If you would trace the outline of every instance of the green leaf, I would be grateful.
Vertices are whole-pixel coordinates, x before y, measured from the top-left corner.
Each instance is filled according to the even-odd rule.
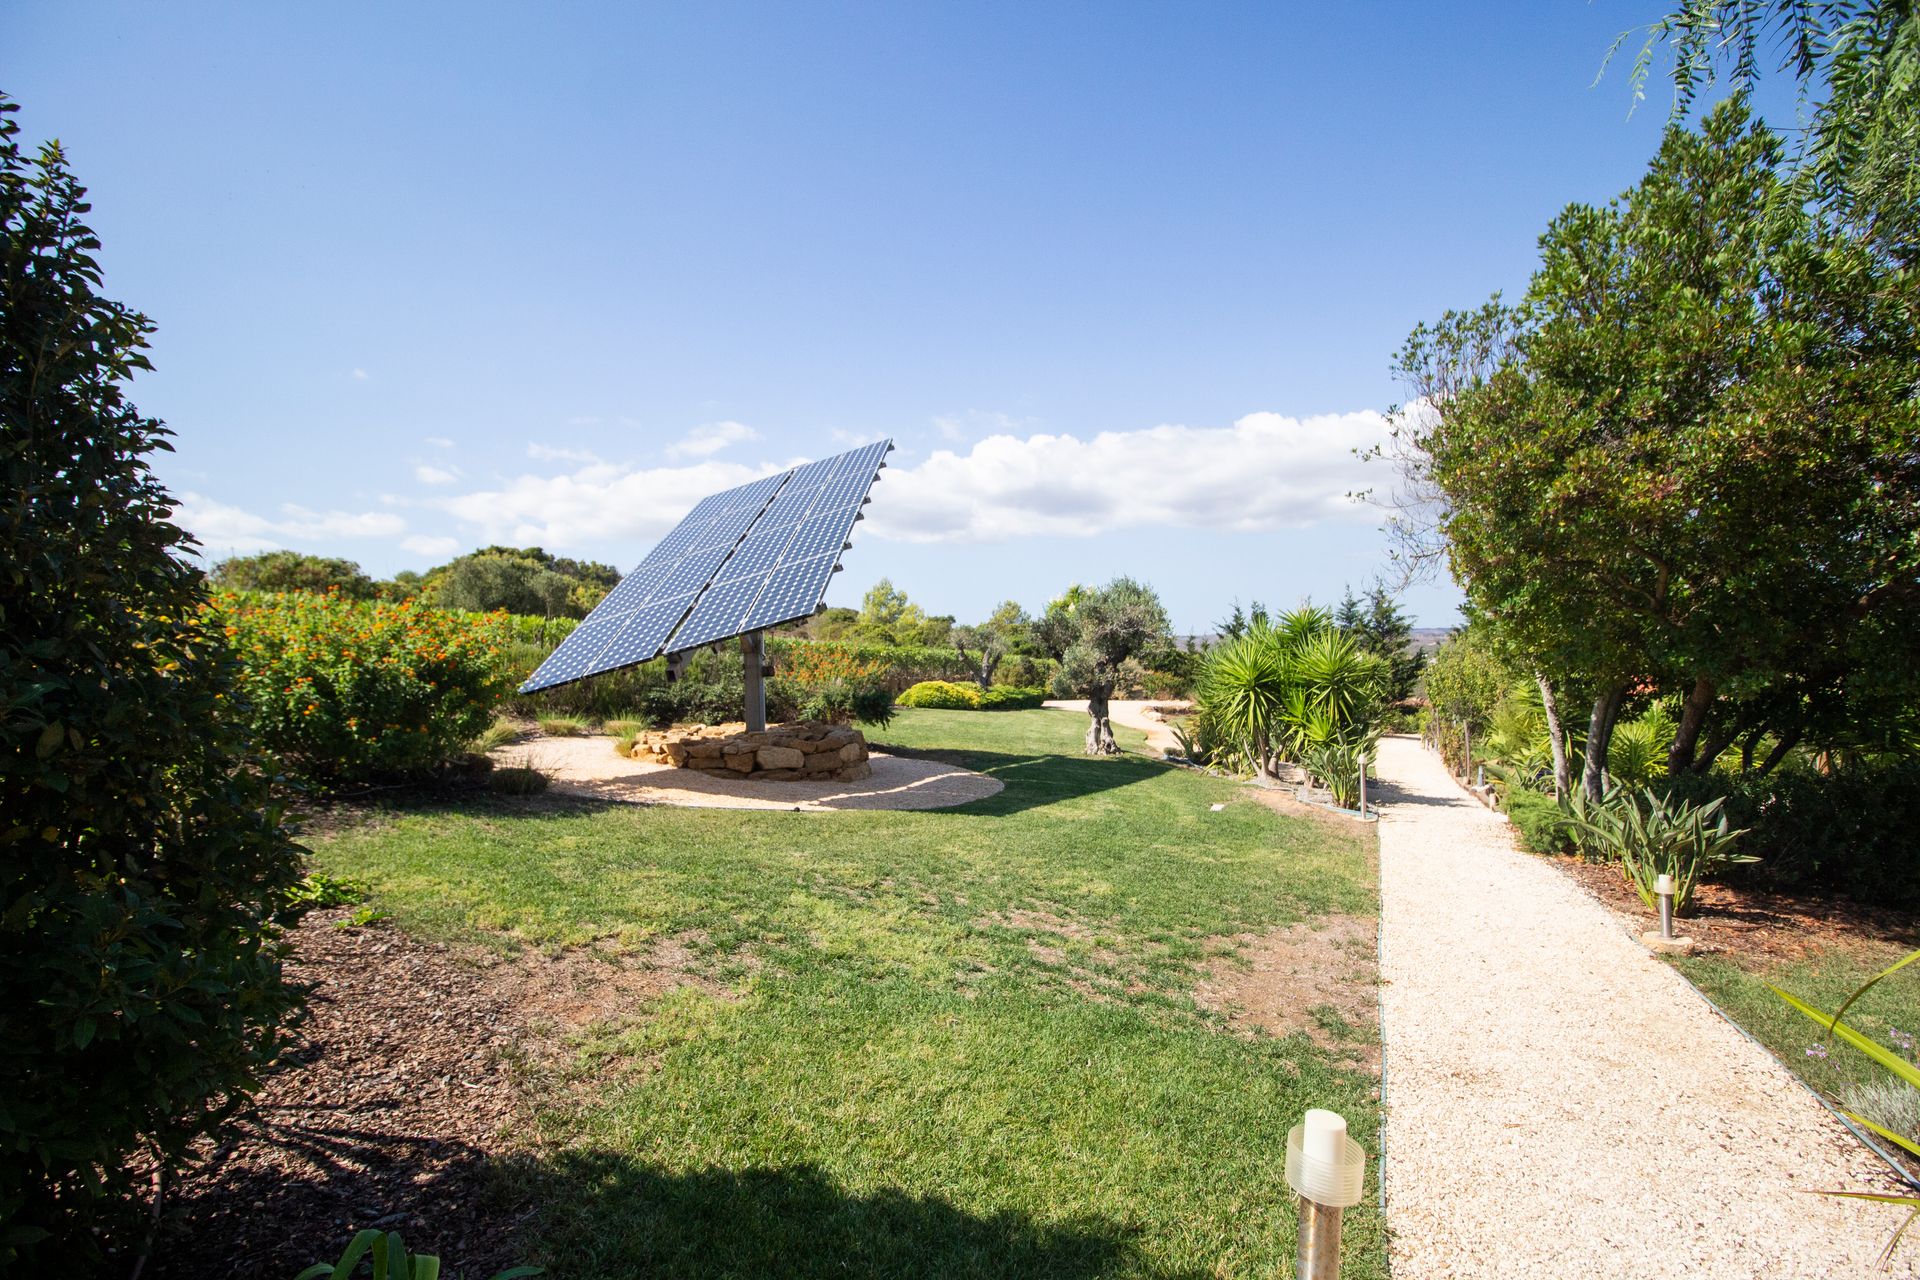
[[[37,741],[35,750],[36,758],[45,759],[51,756],[59,747],[65,731],[63,723],[57,720],[47,724],[43,729]]]
[[[1850,1007],[1875,985],[1900,969],[1920,959],[1920,950],[1916,950],[1882,971],[1852,993],[1834,1016],[1833,1020],[1836,1024],[1843,1018]]]
[[[1888,1049],[1845,1024],[1836,1022],[1823,1012],[1781,989],[1768,984],[1768,989],[1794,1009],[1814,1022],[1827,1028],[1828,1034],[1837,1036],[1910,1084],[1920,1088],[1920,1068],[1898,1056]]]
[[[1914,1155],[1920,1155],[1920,1145],[1898,1133],[1885,1128],[1855,1113],[1843,1109],[1841,1113],[1850,1120],[1867,1128],[1884,1138],[1893,1142]]]

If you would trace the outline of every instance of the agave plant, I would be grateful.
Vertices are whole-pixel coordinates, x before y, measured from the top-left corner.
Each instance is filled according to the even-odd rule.
[[[1569,818],[1586,853],[1590,839],[1596,851],[1618,859],[1623,875],[1650,911],[1657,908],[1656,882],[1662,874],[1673,878],[1675,913],[1686,911],[1700,876],[1732,864],[1757,862],[1757,858],[1730,852],[1735,842],[1746,833],[1745,829],[1730,830],[1721,798],[1699,806],[1646,789],[1636,794],[1614,788],[1600,803],[1579,801],[1580,813]]]

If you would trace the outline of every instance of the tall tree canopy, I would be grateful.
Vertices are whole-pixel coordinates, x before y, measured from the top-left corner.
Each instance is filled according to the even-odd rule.
[[[286,550],[277,550],[257,554],[229,558],[216,564],[209,577],[213,584],[223,588],[269,592],[323,592],[333,590],[355,599],[372,599],[378,592],[377,584],[353,561],[307,554]]]
[[[1541,238],[1541,265],[1518,308],[1499,302],[1415,329],[1397,364],[1423,401],[1409,428],[1423,477],[1441,495],[1449,558],[1470,599],[1540,671],[1582,678],[1596,693],[1588,730],[1589,788],[1597,788],[1611,726],[1629,689],[1652,682],[1686,700],[1669,758],[1673,770],[1702,768],[1739,733],[1877,730],[1860,717],[1887,704],[1886,672],[1909,668],[1920,597],[1920,408],[1912,356],[1920,347],[1920,308],[1911,274],[1859,237],[1808,214],[1781,175],[1782,144],[1736,100],[1715,109],[1698,133],[1671,128],[1645,179],[1609,206],[1570,205]],[[1860,678],[1871,672],[1877,697],[1861,697]]]

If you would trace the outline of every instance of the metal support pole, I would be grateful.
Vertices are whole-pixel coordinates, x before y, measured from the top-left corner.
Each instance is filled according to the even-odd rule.
[[[1342,1207],[1319,1204],[1302,1195],[1299,1200],[1297,1280],[1337,1280],[1340,1271],[1341,1253],[1341,1232],[1343,1211]]]
[[[1656,879],[1656,893],[1659,910],[1661,938],[1674,939],[1673,924],[1674,887],[1671,875],[1661,874]]]
[[[1367,813],[1367,773],[1368,761],[1362,756],[1359,766],[1359,814],[1364,819]]]
[[[762,633],[756,630],[741,635],[741,646],[745,695],[745,721],[747,732],[760,732],[766,730],[766,701],[764,681],[764,657]]]

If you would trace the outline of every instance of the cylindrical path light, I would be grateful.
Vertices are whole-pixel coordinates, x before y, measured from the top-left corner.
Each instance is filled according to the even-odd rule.
[[[1302,1122],[1289,1132],[1286,1174],[1289,1185],[1300,1196],[1297,1280],[1337,1280],[1340,1266],[1342,1210],[1361,1201],[1366,1156],[1364,1149],[1347,1135],[1346,1119],[1333,1111],[1309,1109]]]

